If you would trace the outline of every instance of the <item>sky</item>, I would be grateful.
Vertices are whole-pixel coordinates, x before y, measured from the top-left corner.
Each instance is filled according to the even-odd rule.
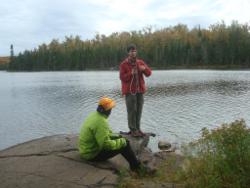
[[[26,50],[32,50],[43,43],[48,44],[54,39],[61,41],[65,40],[65,36],[80,36],[82,40],[93,39],[97,33],[108,36],[114,32],[118,32],[138,30],[151,26],[155,30],[179,24],[186,24],[190,29],[199,25],[203,28],[207,28],[211,25],[223,21],[229,26],[233,20],[237,20],[241,24],[250,24],[250,0],[7,0],[0,0],[0,56],[8,56],[10,53],[10,45],[13,44],[15,55]]]

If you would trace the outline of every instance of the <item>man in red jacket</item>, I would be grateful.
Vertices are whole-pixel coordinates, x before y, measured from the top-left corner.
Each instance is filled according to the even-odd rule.
[[[144,76],[149,77],[151,74],[151,69],[145,64],[143,60],[137,58],[137,54],[136,47],[134,44],[130,44],[127,48],[128,56],[120,65],[120,76],[122,87],[122,94],[125,95],[126,104],[127,108],[128,122],[128,126],[130,130],[131,135],[137,137],[144,136],[144,134],[141,130],[140,127],[140,123],[143,106],[144,101],[143,94],[145,93],[146,89],[145,85]]]

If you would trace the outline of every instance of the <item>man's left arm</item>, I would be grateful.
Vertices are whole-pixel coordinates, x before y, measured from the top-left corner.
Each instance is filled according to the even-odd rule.
[[[97,131],[96,129],[95,137],[99,146],[99,148],[109,150],[116,150],[126,146],[127,142],[126,143],[126,139],[122,138],[118,138],[114,140],[113,141],[110,137],[110,131],[108,123],[105,121],[101,122],[100,123],[100,127],[99,125]]]
[[[139,68],[142,73],[147,77],[149,77],[152,73],[151,69],[142,61],[141,61],[139,65]]]
[[[110,130],[109,133],[109,137],[112,139],[122,138],[122,136],[120,134],[114,133]]]

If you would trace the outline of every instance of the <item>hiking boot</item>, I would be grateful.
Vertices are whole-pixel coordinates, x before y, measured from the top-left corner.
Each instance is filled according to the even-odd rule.
[[[133,131],[132,133],[131,131],[131,136],[136,137],[142,137],[142,134],[138,131]]]
[[[132,172],[138,174],[140,176],[150,175],[154,175],[156,173],[157,169],[153,167],[147,166],[149,165],[141,164],[137,167],[132,169],[131,167],[131,170]]]
[[[146,165],[144,164],[142,165],[145,173],[150,175],[154,175],[156,173],[157,169],[154,167],[150,165]]]
[[[141,130],[139,130],[139,134],[143,137],[146,136],[145,132],[144,134]]]
[[[155,174],[157,169],[154,167],[149,165],[143,164],[141,164],[141,167],[140,167],[142,171],[146,174],[150,175],[154,175]]]

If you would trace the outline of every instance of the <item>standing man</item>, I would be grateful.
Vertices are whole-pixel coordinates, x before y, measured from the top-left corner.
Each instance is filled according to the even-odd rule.
[[[122,88],[122,94],[125,95],[126,104],[127,110],[128,122],[128,126],[130,130],[131,135],[135,137],[141,137],[145,134],[141,131],[140,127],[140,123],[143,106],[144,101],[143,94],[145,93],[146,89],[145,85],[144,76],[149,77],[151,74],[151,69],[145,64],[143,60],[137,58],[137,52],[136,47],[134,44],[130,44],[127,48],[128,56],[120,65],[120,77]]]

